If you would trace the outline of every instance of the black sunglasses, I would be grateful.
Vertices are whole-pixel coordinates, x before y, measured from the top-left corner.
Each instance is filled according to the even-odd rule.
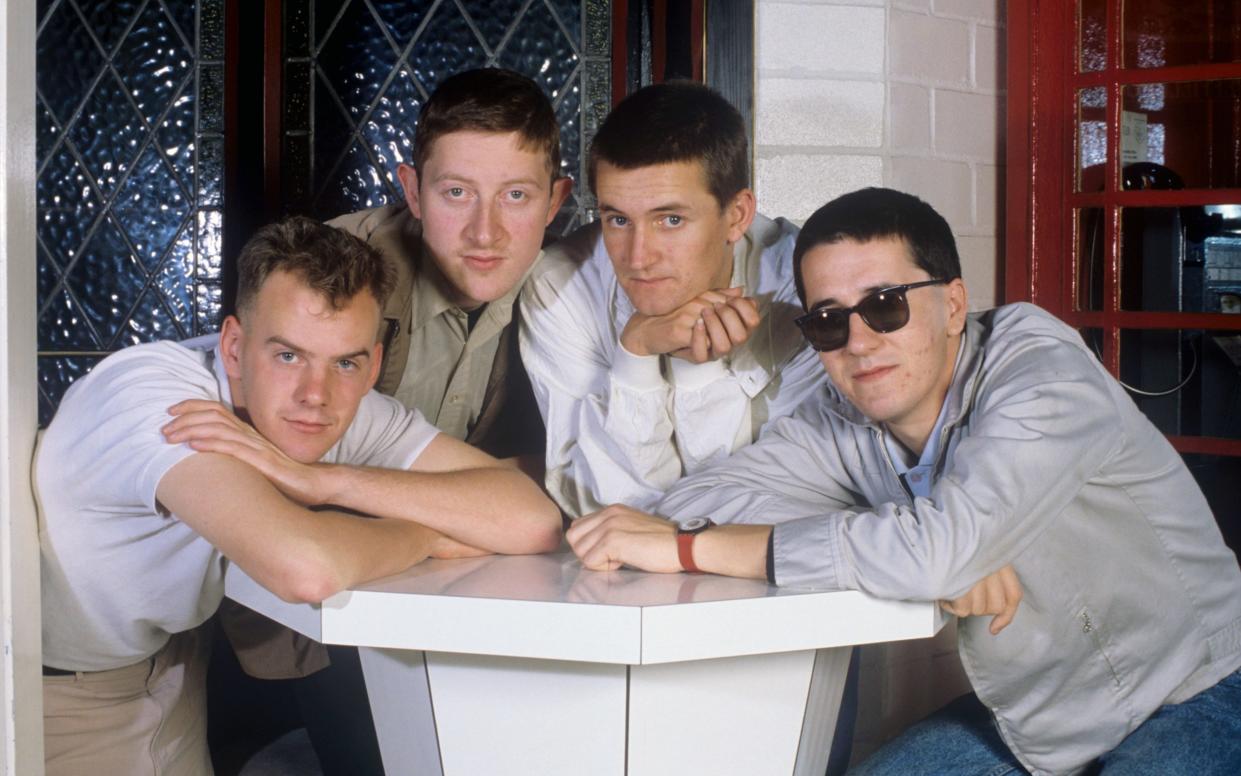
[[[869,294],[851,308],[817,308],[796,319],[796,323],[813,348],[821,352],[836,350],[844,346],[849,338],[849,318],[855,311],[871,329],[879,333],[890,333],[903,327],[909,322],[910,312],[905,292],[921,287],[949,283],[944,278],[883,288]]]

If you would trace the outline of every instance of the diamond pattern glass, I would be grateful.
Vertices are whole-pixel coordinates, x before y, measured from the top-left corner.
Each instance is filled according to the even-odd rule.
[[[40,3],[37,39],[38,272],[39,402],[41,424],[47,424],[66,388],[112,350],[136,343],[205,333],[217,327],[221,301],[222,236],[224,0],[52,0]]]
[[[286,115],[301,120],[310,105],[309,141],[304,127],[288,127],[285,139],[286,166],[285,209],[326,217],[398,200],[402,196],[393,172],[399,163],[411,161],[414,129],[422,104],[438,83],[453,73],[480,66],[501,66],[522,72],[544,87],[554,106],[561,126],[563,171],[575,179],[575,194],[551,227],[560,234],[594,217],[582,167],[583,152],[610,103],[610,0],[319,0],[293,0],[285,9],[285,39],[301,41],[306,27],[313,31],[310,59],[316,77],[307,79],[296,73],[306,55],[295,46],[286,49]],[[312,173],[290,166],[293,156],[306,153],[308,143]]]

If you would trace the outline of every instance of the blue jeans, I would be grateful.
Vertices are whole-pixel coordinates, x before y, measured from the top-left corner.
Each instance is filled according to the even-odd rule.
[[[1241,670],[1183,703],[1163,706],[1116,747],[1093,763],[1086,773],[1096,776],[1234,776],[1241,773]],[[961,697],[913,726],[848,773],[852,776],[906,776],[917,774],[940,776],[997,776],[1026,773],[1003,742],[988,710],[972,694]]]

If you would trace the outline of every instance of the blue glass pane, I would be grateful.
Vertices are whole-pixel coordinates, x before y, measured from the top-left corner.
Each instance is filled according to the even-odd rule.
[[[53,112],[63,122],[67,122],[104,65],[104,59],[70,3],[62,2],[52,13],[37,40],[37,72],[48,76],[38,79],[38,88]]]
[[[546,0],[556,17],[565,28],[573,45],[580,51],[582,47],[582,0]]]
[[[430,92],[441,80],[454,73],[482,66],[485,62],[485,54],[476,36],[454,4],[446,3],[437,7],[431,22],[409,55],[409,62],[418,81]]]
[[[125,327],[114,346],[118,348],[141,343],[170,339],[183,339],[189,336],[188,331],[182,332],[162,303],[162,296],[154,287],[145,293],[126,321]]]
[[[580,112],[580,95],[579,78],[574,78],[566,87],[556,111],[561,137],[561,174],[573,177],[576,185],[585,181],[580,167],[581,151]]]
[[[38,346],[40,350],[98,350],[101,346],[84,314],[81,306],[73,295],[62,286],[58,291],[53,292],[46,307],[42,311],[38,321]]]
[[[195,109],[192,89],[186,91],[178,96],[156,132],[156,140],[159,150],[171,166],[183,188],[188,190],[193,186],[195,145],[194,140]]]
[[[354,124],[360,122],[396,63],[396,56],[373,16],[363,3],[355,2],[347,10],[329,37],[320,55],[319,64],[330,88],[335,92]]]
[[[314,0],[313,5],[314,39],[316,48],[321,45],[330,28],[334,23],[344,6],[348,4],[350,0]]]
[[[76,379],[86,374],[102,358],[87,356],[57,357],[38,357],[40,408],[39,424],[45,427],[50,420],[64,393]]]
[[[63,146],[53,156],[37,181],[37,225],[39,238],[61,265],[65,265],[78,253],[87,231],[101,212],[85,172]]]
[[[128,169],[137,155],[144,133],[139,116],[133,111],[120,83],[109,73],[94,91],[84,107],[83,112],[69,130],[68,139],[75,144],[97,186],[106,194],[110,193],[119,179]]]
[[[129,178],[125,182],[113,204],[112,213],[130,239],[140,260],[149,271],[155,268],[169,244],[180,229],[189,211],[189,196],[179,185],[168,167],[155,148],[149,147]]]
[[[326,182],[326,178],[335,168],[338,161],[352,139],[352,125],[344,114],[344,110],[322,78],[317,78],[315,82],[317,90],[314,101],[314,181],[315,191],[320,191]]]
[[[524,74],[538,82],[552,98],[556,99],[577,66],[578,58],[563,31],[544,5],[536,3],[523,15],[514,34],[509,38],[498,58],[498,62],[503,66]]]
[[[61,274],[57,266],[53,260],[41,246],[37,252],[38,256],[37,271],[37,306],[40,311],[50,298],[60,280]]]
[[[313,193],[311,178],[312,163],[311,136],[304,134],[298,135],[286,135],[282,143],[284,175],[283,179],[284,197],[283,201],[288,212],[308,212]]]
[[[568,234],[580,225],[579,217],[579,210],[575,198],[570,197],[548,227],[549,234],[563,236]]]
[[[62,125],[45,106],[42,101],[38,101],[38,106],[36,116],[36,126],[37,130],[36,145],[37,164],[41,167],[45,162],[49,154],[61,136]]]
[[[200,280],[218,281],[222,279],[222,248],[223,216],[220,211],[202,210],[197,215],[197,260],[193,275]]]
[[[193,48],[197,46],[196,35],[196,24],[195,20],[197,3],[192,0],[163,0],[164,7],[170,15],[173,21],[179,29],[180,36],[186,46]]]
[[[70,290],[81,305],[83,312],[98,332],[104,348],[112,348],[114,339],[124,325],[130,311],[141,296],[146,280],[145,274],[111,219],[104,219],[71,269],[67,281]]]
[[[350,146],[341,163],[328,180],[315,203],[315,213],[340,214],[380,206],[396,199],[395,194],[389,190],[384,179],[379,173],[375,163],[360,144],[355,143]]]
[[[311,57],[310,28],[310,5],[303,0],[298,2],[286,2],[282,4],[284,16],[283,25],[283,44],[285,57]]]
[[[284,130],[294,132],[307,131],[311,128],[310,117],[310,96],[313,67],[310,62],[287,62],[285,66],[284,103]]]
[[[594,56],[610,57],[611,47],[611,0],[583,0],[585,24],[585,29],[583,38],[587,55]]]
[[[48,12],[55,0],[38,0],[37,5],[37,20],[39,24],[42,24]]]
[[[216,283],[197,283],[195,289],[196,320],[197,327],[194,334],[199,335],[218,331],[221,318],[222,298],[222,290],[220,285]]]
[[[372,5],[379,16],[388,27],[393,37],[402,49],[412,40],[414,34],[422,23],[428,10],[433,4],[432,0],[372,0]]]
[[[219,137],[200,137],[198,143],[197,178],[198,206],[203,207],[218,207],[222,205],[222,192],[224,161],[224,139]]]
[[[164,262],[155,276],[153,287],[162,295],[164,304],[177,322],[181,330],[187,334],[193,331],[195,327],[193,277],[195,271],[194,230],[188,223],[173,243]]]
[[[222,65],[204,65],[199,67],[199,132],[205,134],[222,134],[224,130],[224,70]]]
[[[223,60],[225,55],[225,0],[198,0],[199,9],[198,54],[201,60]],[[187,0],[178,0],[183,2]]]
[[[465,0],[462,4],[487,44],[493,52],[498,49],[506,34],[525,4],[525,0]]]
[[[105,52],[111,54],[114,50],[143,3],[139,0],[89,0],[77,4],[87,22],[88,26],[103,47]]]
[[[413,151],[414,129],[422,105],[420,94],[412,77],[406,70],[400,69],[387,89],[381,97],[369,120],[362,129],[362,134],[370,145],[380,170],[394,189],[399,190],[400,186],[395,176],[395,170],[400,163],[413,163]]]
[[[156,123],[192,71],[192,58],[173,29],[170,21],[158,4],[148,4],[114,56],[114,65],[128,88],[140,112],[152,126]]]

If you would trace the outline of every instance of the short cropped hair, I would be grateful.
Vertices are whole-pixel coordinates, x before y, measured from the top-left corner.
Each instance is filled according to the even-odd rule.
[[[628,96],[613,109],[597,132],[591,146],[589,168],[591,190],[597,193],[597,168],[600,160],[624,170],[678,162],[701,162],[709,190],[722,208],[740,191],[749,186],[749,156],[745,124],[739,112],[718,93],[703,84],[687,81],[671,81],[645,87]]]
[[[523,149],[545,152],[551,179],[559,178],[560,164],[560,139],[558,123],[549,98],[534,81],[516,72],[497,68],[483,68],[458,73],[442,81],[436,88],[422,109],[416,125],[413,154],[415,166],[420,172],[430,156],[434,142],[445,135],[461,131],[496,133],[518,132]]]
[[[296,275],[311,289],[323,295],[336,310],[341,309],[358,294],[364,291],[370,293],[382,308],[395,284],[395,273],[376,249],[349,233],[302,216],[294,216],[260,228],[243,247],[238,257],[238,288],[236,306],[239,315],[245,316],[252,310],[261,287],[274,272],[283,271]]]
[[[866,188],[838,197],[817,210],[804,224],[796,240],[793,257],[796,289],[804,308],[808,304],[801,270],[804,254],[819,245],[833,244],[846,240],[862,243],[880,239],[900,239],[907,245],[915,264],[935,279],[950,280],[961,277],[960,260],[952,230],[946,220],[927,203],[913,195],[885,188]]]

